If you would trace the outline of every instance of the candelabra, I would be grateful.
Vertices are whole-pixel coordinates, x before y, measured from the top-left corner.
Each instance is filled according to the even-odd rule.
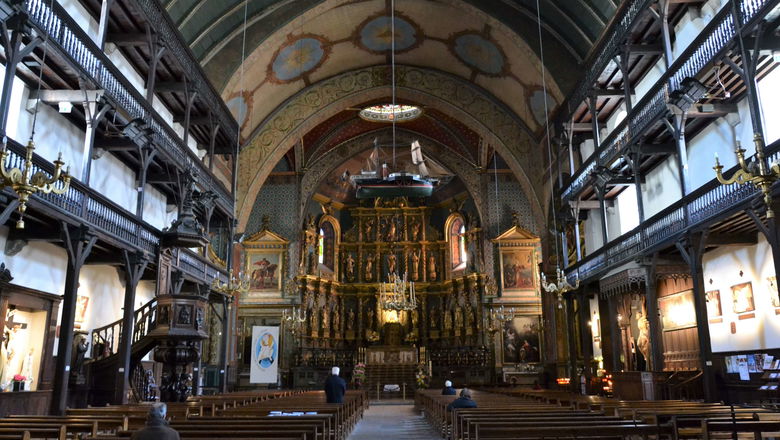
[[[211,287],[213,290],[228,296],[232,297],[248,291],[250,282],[249,277],[239,272],[238,277],[234,277],[231,269],[228,273],[228,281],[223,283],[217,278],[214,279]]]
[[[46,194],[51,193],[62,194],[68,190],[71,178],[68,168],[63,173],[62,168],[64,164],[61,152],[54,162],[55,169],[51,177],[42,171],[34,171],[32,160],[35,147],[31,138],[26,147],[26,154],[22,169],[16,168],[6,169],[5,161],[9,154],[4,141],[0,154],[0,171],[2,188],[8,186],[17,194],[19,201],[18,210],[20,217],[16,224],[16,228],[21,229],[25,228],[24,217],[29,197],[38,192]],[[55,186],[58,181],[62,182],[61,186]]]
[[[293,307],[293,310],[284,310],[283,312],[282,319],[285,324],[289,330],[294,336],[298,334],[303,330],[303,326],[306,321],[307,315],[305,311],[303,311],[301,307]]]
[[[415,291],[414,282],[407,282],[407,276],[405,273],[402,279],[395,272],[389,275],[388,283],[380,283],[380,305],[384,310],[405,311],[415,310],[417,306]]]
[[[487,323],[486,330],[492,335],[500,331],[503,326],[505,322],[510,320],[514,317],[515,313],[515,308],[510,308],[509,310],[505,310],[504,306],[502,304],[498,309],[498,310],[491,308],[487,317],[486,316]]]
[[[751,183],[762,192],[764,202],[767,208],[767,218],[773,218],[775,214],[772,208],[772,197],[771,192],[773,183],[780,178],[780,164],[774,163],[770,166],[767,164],[763,147],[764,142],[760,134],[754,135],[754,141],[756,148],[756,157],[753,162],[749,163],[746,161],[744,156],[745,150],[737,143],[736,153],[740,169],[739,169],[728,179],[723,176],[722,171],[723,167],[720,163],[717,153],[715,154],[716,164],[713,168],[715,170],[717,179],[722,185],[729,185],[735,183],[744,184]]]
[[[556,282],[548,282],[545,274],[541,271],[541,279],[544,290],[551,293],[555,293],[560,303],[563,293],[578,289],[580,282],[579,278],[577,278],[574,285],[570,284],[565,276],[564,272],[561,270],[560,266],[556,266],[556,271],[557,277]]]

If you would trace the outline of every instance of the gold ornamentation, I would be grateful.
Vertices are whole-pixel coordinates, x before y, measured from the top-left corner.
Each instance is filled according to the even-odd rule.
[[[68,190],[71,178],[68,168],[63,173],[62,168],[64,164],[61,152],[54,162],[55,167],[54,174],[50,177],[42,171],[33,171],[32,159],[35,148],[34,143],[31,139],[27,145],[23,169],[15,168],[7,171],[5,163],[9,153],[4,142],[0,155],[0,171],[3,187],[9,186],[17,194],[19,201],[18,210],[20,217],[16,224],[16,229],[24,229],[24,216],[29,198],[33,194],[40,192],[46,194],[50,193],[63,194]],[[55,186],[58,181],[63,181],[59,188]]]
[[[756,159],[748,165],[745,159],[744,154],[746,150],[740,148],[739,143],[735,152],[737,157],[740,168],[728,179],[723,176],[722,171],[723,167],[720,163],[717,154],[715,156],[716,164],[713,168],[716,172],[717,180],[724,185],[729,185],[735,183],[744,184],[751,183],[763,193],[763,200],[767,208],[767,218],[772,218],[775,216],[772,206],[772,197],[771,192],[773,183],[780,178],[780,164],[775,163],[770,166],[767,164],[764,152],[764,141],[762,135],[757,132],[754,136],[754,142],[756,150]]]

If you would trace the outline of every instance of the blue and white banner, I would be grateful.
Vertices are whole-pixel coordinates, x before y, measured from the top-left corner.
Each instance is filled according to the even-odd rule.
[[[252,326],[252,350],[250,374],[250,383],[257,384],[277,383],[279,348],[279,326]]]

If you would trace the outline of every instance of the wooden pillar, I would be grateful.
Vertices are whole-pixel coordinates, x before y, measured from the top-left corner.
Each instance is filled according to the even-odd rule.
[[[229,315],[230,311],[229,306],[229,298],[226,296],[223,297],[223,311],[222,328],[220,344],[220,356],[219,360],[220,376],[220,392],[223,393],[227,392],[227,384],[228,352],[227,348],[229,331]],[[211,335],[212,338],[215,335]]]
[[[151,106],[153,102],[155,92],[156,72],[157,65],[163,54],[166,48],[161,42],[155,31],[148,27],[147,28],[147,36],[150,54],[149,67],[146,85],[146,98],[149,105]]]
[[[577,375],[577,350],[576,346],[577,342],[574,336],[576,335],[574,302],[574,294],[570,294],[565,297],[566,308],[567,330],[567,342],[569,362],[569,376],[571,380],[570,387],[575,391],[579,381]]]
[[[137,185],[139,190],[137,198],[136,215],[140,217],[143,217],[147,176],[148,169],[158,151],[158,148],[153,148],[151,144],[148,143],[143,146],[138,148],[137,152],[139,157],[140,167],[137,173]]]
[[[75,313],[79,284],[80,271],[97,238],[86,226],[74,226],[63,223],[61,227],[62,240],[68,256],[67,271],[64,291],[62,315],[60,325],[60,334],[58,346],[51,405],[51,413],[57,415],[63,415],[67,407],[67,403],[73,341],[73,329],[75,318]]]
[[[106,38],[108,31],[108,25],[110,14],[110,10],[115,0],[102,0],[100,19],[99,20],[98,35],[96,43],[102,51],[105,47]]]
[[[587,378],[592,377],[593,344],[592,327],[588,323],[591,319],[589,295],[583,290],[578,294],[579,305],[578,312],[580,323],[580,328],[582,349],[584,372]]]
[[[704,394],[706,401],[717,401],[718,395],[715,386],[710,335],[706,303],[706,290],[703,273],[702,258],[705,248],[708,231],[689,233],[685,243],[677,242],[676,245],[682,256],[689,266],[693,283],[694,303],[700,352],[701,369],[703,373]]]
[[[132,253],[123,249],[122,255],[125,277],[125,293],[123,313],[118,353],[119,357],[119,363],[116,377],[114,404],[124,404],[128,403],[129,380],[132,366],[131,359],[135,319],[135,307],[136,289],[149,261],[145,254],[139,253]]]
[[[622,353],[622,339],[621,332],[618,321],[617,301],[618,299],[615,294],[608,297],[608,327],[610,335],[610,350],[612,353],[612,369],[613,374],[623,369],[620,357]]]
[[[658,303],[656,269],[656,263],[654,258],[650,263],[645,266],[646,269],[645,294],[647,317],[650,329],[650,347],[651,353],[649,370],[658,372],[663,371],[663,346],[662,331],[659,319]]]
[[[23,47],[21,45],[26,33],[27,25],[27,20],[21,15],[16,15],[6,20],[5,25],[0,33],[0,41],[4,48],[5,67],[3,88],[0,97],[0,127],[3,137],[5,137],[7,121],[10,108],[10,102],[15,76],[17,66],[20,61],[31,53],[42,41],[41,37],[36,36],[29,43]],[[10,37],[8,36],[7,30],[11,30]]]
[[[102,91],[86,91],[85,89],[84,94],[85,98],[83,103],[85,114],[85,127],[84,150],[82,161],[82,182],[89,185],[91,174],[91,167],[93,159],[93,152],[95,136],[100,122],[111,107],[109,104],[100,102]]]

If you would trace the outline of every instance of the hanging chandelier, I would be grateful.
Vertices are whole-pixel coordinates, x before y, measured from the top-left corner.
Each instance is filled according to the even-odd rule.
[[[306,312],[299,305],[298,307],[293,307],[292,310],[284,310],[282,316],[282,320],[285,325],[293,335],[295,335],[302,332],[307,316]]]
[[[248,291],[250,282],[249,277],[239,272],[238,277],[234,277],[232,269],[228,273],[228,278],[227,282],[222,282],[219,278],[215,278],[212,283],[211,288],[215,291],[230,297],[232,297]]]
[[[545,291],[556,294],[559,300],[561,299],[563,294],[570,291],[575,290],[579,287],[580,283],[579,277],[575,279],[575,285],[571,285],[568,281],[564,273],[557,264],[556,269],[557,277],[556,282],[548,282],[545,274],[541,271],[541,276],[542,286]]]
[[[383,310],[400,311],[410,311],[417,308],[417,304],[415,292],[414,282],[408,282],[406,272],[402,278],[395,273],[391,273],[387,283],[380,283],[380,305]]]
[[[486,329],[490,334],[494,334],[501,330],[506,322],[514,318],[516,309],[512,308],[506,310],[502,304],[498,309],[491,308],[488,315],[486,318],[487,322]]]

